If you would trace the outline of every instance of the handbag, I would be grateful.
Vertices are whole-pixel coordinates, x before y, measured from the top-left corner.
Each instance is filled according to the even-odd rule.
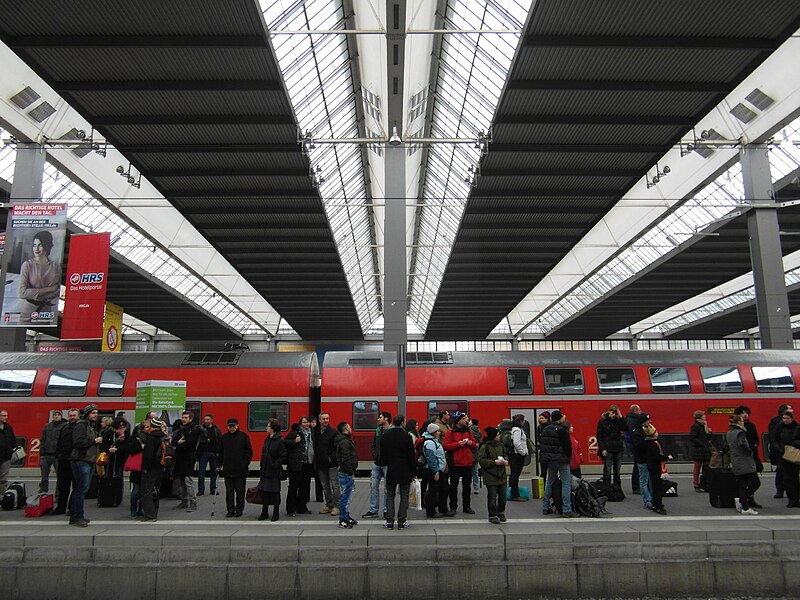
[[[12,452],[11,460],[14,462],[18,462],[23,460],[27,454],[22,446],[17,446]]]
[[[143,453],[138,453],[136,454],[132,454],[127,457],[123,470],[123,471],[128,472],[141,472],[142,466]]]
[[[800,465],[800,449],[793,446],[787,445],[784,449],[783,453],[782,458],[788,462],[798,465]]]
[[[247,503],[252,504],[263,505],[263,499],[260,487],[255,485],[254,487],[248,488],[246,491],[245,499]]]
[[[103,466],[108,464],[108,454],[105,452],[100,452],[97,457],[96,461],[96,465]]]
[[[421,484],[419,480],[416,479],[412,480],[409,492],[409,508],[417,510],[422,510],[422,503]]]

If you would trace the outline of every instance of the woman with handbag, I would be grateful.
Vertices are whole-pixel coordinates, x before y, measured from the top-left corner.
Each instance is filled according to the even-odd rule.
[[[781,465],[783,476],[783,484],[788,500],[787,508],[795,507],[800,508],[800,464],[796,463],[800,441],[798,436],[798,425],[794,418],[793,412],[787,410],[783,414],[775,432],[781,455]]]
[[[757,474],[752,449],[747,439],[747,434],[744,424],[744,420],[741,414],[734,414],[729,418],[730,425],[726,437],[727,445],[730,450],[732,472],[736,478],[738,486],[737,511],[745,515],[758,515],[754,508],[761,507],[754,501],[754,493],[760,486],[760,481]]]
[[[130,473],[129,477],[129,481],[131,485],[130,502],[130,515],[133,520],[139,516],[143,516],[140,505],[140,491],[143,451],[147,435],[150,430],[150,421],[144,420],[133,431],[126,447],[127,458],[124,466],[124,470]]]
[[[260,463],[260,476],[259,487],[262,497],[262,511],[257,520],[262,521],[269,517],[269,506],[273,507],[272,521],[278,521],[280,508],[280,494],[282,467],[287,458],[287,452],[285,444],[281,438],[280,425],[277,419],[272,418],[268,420],[267,431],[267,436],[262,447],[262,455]]]

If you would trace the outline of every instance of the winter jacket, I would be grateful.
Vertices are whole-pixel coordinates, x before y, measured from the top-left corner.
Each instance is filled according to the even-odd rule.
[[[727,444],[729,448],[731,461],[731,468],[734,475],[739,476],[751,473],[756,473],[756,467],[751,448],[747,440],[746,428],[731,424],[726,436]]]
[[[207,453],[218,454],[219,446],[222,434],[220,429],[217,425],[213,424],[209,427],[202,423],[201,427],[205,430],[207,441],[204,445],[201,443],[200,453]]]
[[[639,423],[631,433],[633,448],[634,463],[639,464],[646,464],[647,461],[646,448],[644,443],[646,438],[643,428]]]
[[[59,459],[70,459],[73,447],[73,432],[75,424],[76,423],[67,421],[65,426],[59,431],[59,437],[57,445],[57,451],[56,453]]]
[[[338,471],[353,477],[358,466],[358,459],[355,445],[350,435],[340,435],[336,431],[335,446],[335,454],[332,459],[338,466]]]
[[[288,472],[301,472],[304,460],[304,438],[299,429],[299,425],[294,425],[292,429],[289,431],[284,439],[284,443],[287,451],[286,463]],[[297,442],[298,438],[301,441]]]
[[[145,444],[143,449],[142,466],[142,471],[149,471],[163,468],[161,464],[162,455],[162,442],[166,442],[165,435],[161,429],[153,428],[147,435],[145,439]]]
[[[514,425],[512,419],[503,419],[498,425],[499,439],[505,448],[505,452],[504,456],[508,457],[515,453],[515,449],[513,439],[513,431]]]
[[[72,460],[77,461],[95,463],[99,453],[99,445],[95,440],[98,436],[95,428],[97,423],[91,423],[85,419],[81,419],[77,421],[73,430],[73,449],[71,455]]]
[[[284,441],[281,436],[279,431],[270,436],[267,436],[262,447],[259,476],[260,476],[259,486],[262,491],[269,492],[280,492],[280,487],[282,465],[286,462],[287,454],[286,446]]]
[[[43,456],[55,456],[57,453],[58,446],[61,430],[67,425],[67,421],[63,420],[57,421],[59,422],[52,421],[45,425],[40,439],[41,441],[41,452]]]
[[[598,423],[596,432],[598,448],[598,452],[602,455],[603,450],[609,453],[617,453],[624,451],[624,434],[627,430],[626,420],[620,417],[615,418],[611,418],[608,412],[602,414],[602,416]]]
[[[449,430],[444,438],[443,446],[446,452],[450,452],[452,455],[453,465],[457,467],[470,467],[474,464],[472,448],[475,444],[475,440],[469,428],[458,428]],[[463,445],[458,444],[461,439],[466,439],[470,441]]]
[[[315,442],[315,461],[318,469],[327,469],[337,466],[337,457],[336,438],[339,437],[339,433],[334,427],[328,426],[324,431],[321,427],[316,431]]]
[[[527,442],[527,436],[522,428],[514,425],[511,431],[512,439],[512,444],[514,449],[514,453],[522,456],[526,456],[529,454]]]
[[[545,464],[569,464],[571,461],[572,449],[568,431],[565,427],[557,423],[550,422],[543,428],[540,440],[540,451],[539,460]]]
[[[439,440],[427,432],[423,434],[424,441],[423,444],[423,453],[425,457],[425,466],[435,474],[444,472],[447,466],[445,451]]]
[[[377,427],[372,441],[371,452],[374,464],[380,466],[386,466],[385,458],[382,455],[381,442],[382,436],[389,430],[388,426],[385,430],[382,426]]]
[[[707,461],[711,459],[711,443],[712,435],[706,432],[705,426],[700,422],[696,420],[691,427],[688,438],[691,445],[691,454],[692,460]]]
[[[625,418],[626,426],[626,430],[624,433],[625,446],[632,451],[634,447],[632,433],[634,429],[636,429],[639,424],[639,415],[633,412],[629,412]]]
[[[16,438],[13,429],[7,421],[0,432],[0,462],[4,462],[11,459],[13,451],[16,446]]]
[[[507,484],[506,467],[503,465],[498,465],[494,462],[501,456],[508,460],[505,451],[504,445],[498,440],[483,443],[478,450],[478,462],[482,472],[483,481],[485,485],[503,485]]]
[[[227,478],[233,478],[246,477],[248,474],[250,462],[253,456],[253,452],[251,442],[249,436],[241,430],[237,430],[234,433],[228,432],[221,437],[220,442],[217,465],[221,466],[223,476]]]
[[[663,454],[659,443],[656,438],[645,438],[643,445],[646,456],[646,462],[648,471],[652,472],[661,471],[661,463],[668,461],[667,455]]]
[[[417,468],[415,452],[411,436],[401,427],[393,426],[382,434],[380,444],[380,457],[387,467],[386,480],[387,485],[408,485],[416,475]]]
[[[476,463],[478,460],[478,449],[483,439],[483,435],[479,427],[473,424],[469,426],[469,427],[475,441],[476,442],[472,449],[473,457],[473,463]]]
[[[173,473],[175,477],[191,477],[193,473],[198,454],[198,445],[202,433],[200,427],[191,422],[181,427],[178,435],[173,435],[172,443],[175,448],[174,469]],[[186,440],[182,443],[178,443],[182,440]]]
[[[579,443],[577,439],[572,435],[570,435],[570,439],[572,448],[572,454],[570,462],[570,469],[578,469],[583,462],[583,457],[581,448]]]
[[[782,457],[784,450],[787,446],[791,446],[800,447],[800,441],[798,441],[798,434],[800,434],[800,430],[796,421],[792,421],[790,424],[779,423],[775,428],[775,432],[780,456]]]
[[[443,422],[438,417],[432,422],[437,425],[442,433],[441,432],[441,436],[440,440],[443,440],[446,434],[450,429],[448,425]]]

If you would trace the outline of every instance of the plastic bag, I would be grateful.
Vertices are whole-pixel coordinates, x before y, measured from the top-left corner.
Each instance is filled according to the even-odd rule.
[[[409,508],[417,510],[422,510],[422,502],[421,485],[420,481],[415,479],[411,483],[409,494]]]

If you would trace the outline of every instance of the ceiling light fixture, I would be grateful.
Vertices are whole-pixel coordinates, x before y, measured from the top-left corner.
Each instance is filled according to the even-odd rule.
[[[388,145],[397,146],[402,144],[402,140],[400,136],[398,131],[397,126],[393,126],[392,134],[388,141]]]

